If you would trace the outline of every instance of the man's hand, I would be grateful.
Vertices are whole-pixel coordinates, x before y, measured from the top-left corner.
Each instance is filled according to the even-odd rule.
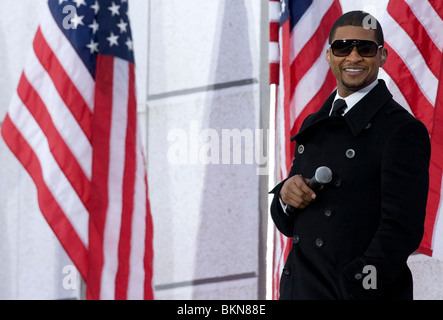
[[[284,203],[298,209],[303,209],[306,207],[315,199],[316,195],[308,186],[309,179],[305,179],[300,175],[295,175],[285,181],[280,191],[280,197]]]

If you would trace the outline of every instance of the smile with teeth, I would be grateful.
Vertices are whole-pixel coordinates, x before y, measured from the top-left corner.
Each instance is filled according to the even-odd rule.
[[[347,73],[351,75],[358,75],[364,72],[365,70],[364,68],[358,67],[347,67],[342,69]]]

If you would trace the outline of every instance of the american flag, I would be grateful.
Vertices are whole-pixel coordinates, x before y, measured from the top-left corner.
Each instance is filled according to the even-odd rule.
[[[382,24],[384,30],[386,46],[389,51],[388,61],[383,68],[392,79],[404,99],[404,106],[427,126],[431,139],[430,185],[424,236],[418,251],[430,256],[443,258],[443,208],[441,208],[441,193],[443,169],[443,80],[443,65],[442,61],[443,37],[443,2],[439,0],[390,0],[387,9],[387,14],[383,17]]]
[[[128,16],[128,0],[49,0],[44,7],[44,15],[36,33],[31,51],[1,130],[5,142],[27,171],[35,183],[41,212],[85,281],[87,299],[153,299],[152,283],[153,238],[145,160],[137,118],[133,42]]]
[[[307,115],[318,110],[322,105],[325,99],[332,93],[336,86],[336,81],[326,61],[325,53],[329,45],[328,40],[329,32],[333,24],[342,13],[341,5],[338,0],[269,0],[270,26],[270,83],[278,85],[276,95],[276,149],[278,153],[276,163],[280,172],[280,179],[286,178],[290,170],[295,146],[289,142],[290,137],[296,134]],[[278,298],[280,275],[291,246],[291,242],[275,228],[274,237],[274,250],[272,296],[274,300]]]

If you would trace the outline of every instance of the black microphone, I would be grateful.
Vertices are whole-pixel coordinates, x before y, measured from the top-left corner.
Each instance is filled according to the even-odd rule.
[[[322,167],[317,168],[315,174],[308,183],[308,187],[309,186],[311,190],[316,191],[323,185],[329,183],[332,179],[332,172],[329,168],[325,166],[320,166]]]
[[[332,179],[332,172],[329,168],[325,166],[322,166],[317,168],[315,173],[314,175],[308,183],[309,188],[315,192],[323,185],[329,183]],[[293,212],[297,209],[290,205],[287,205],[286,211],[289,212]]]

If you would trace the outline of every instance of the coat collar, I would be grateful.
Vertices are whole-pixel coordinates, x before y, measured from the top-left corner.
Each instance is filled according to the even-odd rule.
[[[387,88],[386,83],[381,79],[379,79],[379,83],[364,97],[347,113],[343,116],[351,131],[354,136],[358,135],[369,123],[372,118],[383,106],[386,102],[392,99],[392,95]],[[329,113],[336,94],[336,89],[328,98],[318,112],[314,113],[308,118],[306,123],[299,132],[292,140],[304,135],[304,132],[316,124],[330,118]]]

